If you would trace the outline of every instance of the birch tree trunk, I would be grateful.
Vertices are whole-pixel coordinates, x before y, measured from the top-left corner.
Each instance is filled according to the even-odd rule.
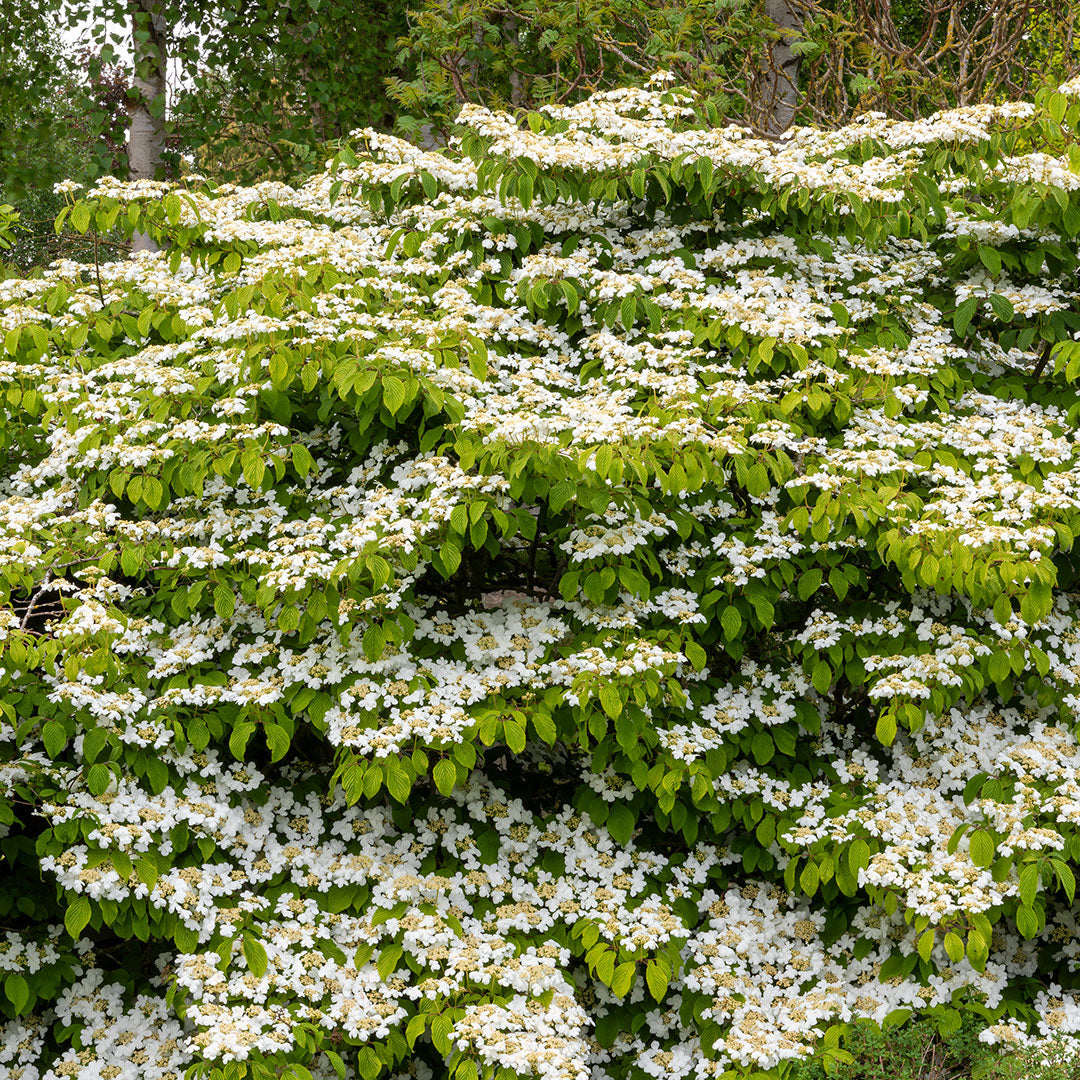
[[[765,75],[767,91],[771,91],[771,98],[768,102],[769,112],[765,124],[766,130],[776,135],[786,130],[792,123],[798,102],[798,57],[791,49],[791,42],[799,36],[805,17],[802,7],[787,0],[765,0],[765,14],[782,31],[782,37],[769,45],[768,69]]]
[[[131,179],[155,179],[161,164],[165,136],[164,115],[166,86],[167,28],[162,9],[162,0],[129,0],[134,66],[133,86],[138,95],[131,116],[128,144],[129,175]],[[132,251],[157,250],[156,246],[148,234],[136,232],[133,237]]]

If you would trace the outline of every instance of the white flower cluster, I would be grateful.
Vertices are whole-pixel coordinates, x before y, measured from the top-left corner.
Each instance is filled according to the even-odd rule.
[[[1027,103],[967,107],[905,124],[870,115],[839,131],[798,130],[779,142],[695,124],[691,97],[655,82],[518,121],[468,106],[453,151],[433,154],[376,132],[306,184],[205,189],[102,181],[86,199],[156,209],[200,246],[86,268],[61,262],[33,281],[0,281],[0,375],[7,472],[0,481],[0,833],[20,835],[63,900],[8,897],[0,973],[14,1018],[1,1026],[0,1069],[15,1080],[175,1080],[193,1065],[307,1063],[319,1080],[335,1074],[325,1048],[348,1047],[347,1078],[383,1071],[427,1080],[428,1058],[545,1080],[725,1077],[813,1055],[828,1024],[942,1006],[981,1009],[990,1041],[1080,1034],[1073,870],[1080,855],[1080,608],[1070,550],[1080,530],[1080,448],[1067,357],[1048,367],[1053,337],[1071,348],[1078,298],[1066,227],[1076,178]],[[970,163],[1002,131],[1032,140],[1032,150],[987,170]],[[148,943],[143,971],[108,970],[124,938]],[[1050,225],[1018,218],[1034,190]]]

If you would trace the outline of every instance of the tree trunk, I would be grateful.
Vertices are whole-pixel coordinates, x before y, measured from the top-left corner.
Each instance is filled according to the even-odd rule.
[[[525,100],[525,92],[520,74],[513,65],[519,63],[519,24],[517,18],[512,15],[503,20],[503,37],[508,46],[507,50],[511,66],[509,76],[511,106],[515,108],[523,107]]]
[[[131,20],[134,64],[133,85],[137,96],[131,116],[128,143],[129,178],[134,179],[156,179],[161,163],[165,137],[164,116],[166,85],[167,29],[162,10],[162,0],[128,0]],[[145,233],[135,232],[131,246],[134,251],[157,249],[152,239]]]
[[[778,134],[786,130],[792,123],[798,102],[798,56],[791,50],[791,44],[799,35],[805,19],[805,10],[794,0],[765,0],[765,14],[782,33],[780,40],[769,43],[767,69],[765,73],[766,90],[765,101],[768,111],[764,126],[770,133]]]

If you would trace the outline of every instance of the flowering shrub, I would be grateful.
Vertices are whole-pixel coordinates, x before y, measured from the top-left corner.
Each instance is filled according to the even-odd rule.
[[[457,147],[443,156],[368,132],[300,189],[100,184],[64,212],[79,232],[150,231],[163,250],[95,267],[59,263],[41,279],[0,282],[3,395],[0,819],[3,830],[0,1065],[13,1080],[454,1075],[457,1080],[787,1077],[800,1059],[842,1062],[845,1026],[866,1019],[890,1026],[915,1012],[947,1034],[975,1016],[987,1042],[1024,1043],[1080,1032],[1075,866],[1080,855],[1080,749],[1074,736],[1080,676],[1080,587],[1072,545],[1080,526],[1077,84],[1035,102],[971,107],[906,124],[869,116],[840,131],[798,130],[775,143],[698,125],[689,97],[663,88],[613,92],[522,120],[467,107]]]

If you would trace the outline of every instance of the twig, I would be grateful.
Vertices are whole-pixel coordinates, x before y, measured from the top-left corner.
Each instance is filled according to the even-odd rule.
[[[1050,340],[1046,341],[1040,358],[1032,372],[1031,386],[1038,382],[1049,360],[1054,342]]]
[[[99,239],[95,226],[93,251],[94,255],[94,264],[97,287],[101,304],[104,308],[105,302],[100,272],[99,253]]]
[[[37,602],[53,581],[52,572],[50,568],[46,573],[38,590],[32,594],[28,602],[27,607],[20,622],[20,629],[26,629],[28,625],[31,615]]]

